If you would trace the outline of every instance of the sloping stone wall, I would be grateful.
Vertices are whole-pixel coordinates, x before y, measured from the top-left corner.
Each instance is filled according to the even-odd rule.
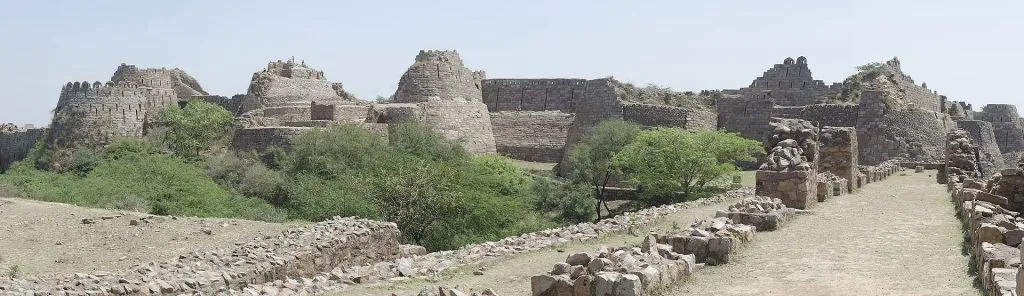
[[[889,109],[885,104],[885,93],[877,90],[864,90],[856,127],[860,146],[859,163],[872,165],[896,158],[902,158],[908,160],[922,162],[934,162],[942,159],[945,145],[944,140],[946,132],[955,129],[956,125],[948,115],[944,113],[918,108]]]
[[[820,80],[814,80],[805,58],[801,56],[796,59],[787,58],[780,64],[776,64],[765,72],[762,76],[755,79],[748,87],[739,89],[738,92],[745,97],[760,97],[768,93],[780,106],[801,106],[814,104],[823,98],[841,91],[841,83],[827,85]]]
[[[515,159],[538,162],[558,162],[561,157],[569,127],[574,119],[573,113],[564,113],[560,111],[529,111],[517,112],[502,111],[490,113],[491,120],[497,152]]]

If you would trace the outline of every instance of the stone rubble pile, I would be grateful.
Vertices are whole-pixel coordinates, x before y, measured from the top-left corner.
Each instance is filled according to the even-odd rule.
[[[427,287],[421,290],[416,296],[498,296],[494,291],[490,289],[486,289],[480,292],[465,292],[469,290],[460,287],[450,288],[440,286],[435,287]]]
[[[170,260],[137,265],[124,272],[96,272],[27,279],[20,278],[0,280],[0,294],[27,295],[173,295],[197,293],[202,294],[262,294],[317,293],[324,287],[351,284],[367,281],[378,275],[370,268],[358,268],[362,264],[393,260],[399,256],[399,232],[396,224],[362,219],[334,217],[335,218],[305,227],[291,229],[278,236],[270,236],[237,243],[237,248],[188,253]],[[343,264],[358,266],[342,270],[336,267]]]
[[[946,173],[951,195],[957,209],[957,215],[961,218],[970,237],[969,244],[982,289],[986,295],[1021,295],[1024,289],[1023,281],[1019,279],[1021,264],[1021,243],[1024,238],[1024,219],[1019,212],[1008,209],[1011,204],[1010,199],[999,194],[1018,192],[1024,189],[1024,183],[1002,180],[1013,180],[1024,177],[1019,168],[1002,170],[1002,176],[984,183],[975,178],[980,178],[978,149],[963,130],[957,130],[948,134]]]
[[[584,296],[629,296],[644,295],[654,290],[688,278],[692,275],[699,264],[695,263],[694,255],[685,255],[674,252],[671,246],[657,243],[652,236],[648,236],[642,247],[622,247],[611,249],[603,247],[594,254],[578,253],[568,256],[566,260],[555,264],[549,273],[532,277],[530,285],[533,296],[559,296],[563,295]]]
[[[772,118],[770,124],[773,135],[765,143],[765,149],[768,155],[759,170],[780,172],[797,171],[806,171],[816,169],[816,156],[818,155],[817,130],[808,120]]]
[[[555,263],[551,271],[531,278],[531,290],[533,296],[621,296],[650,295],[661,288],[686,279],[703,266],[711,266],[728,263],[733,252],[743,244],[751,241],[758,226],[736,223],[743,220],[765,225],[772,230],[777,229],[782,222],[791,219],[797,211],[784,205],[781,200],[758,196],[750,196],[716,213],[716,218],[696,221],[686,228],[672,230],[667,234],[649,233],[639,247],[625,246],[612,249],[603,246],[594,254],[580,253],[569,255],[564,262]]]
[[[776,230],[783,224],[794,217],[796,213],[796,209],[786,207],[780,199],[757,196],[744,199],[740,202],[734,205],[729,206],[726,210],[720,210],[716,212],[716,218],[724,217],[741,224],[754,226],[759,231],[772,231]]]
[[[756,194],[780,199],[789,207],[800,209],[807,209],[817,202],[817,188],[816,183],[818,156],[818,130],[807,120],[772,118],[770,124],[773,134],[765,143],[764,147],[768,155],[764,162],[756,173]]]
[[[818,173],[817,179],[818,185],[818,198],[819,202],[823,202],[829,197],[834,196],[838,196],[849,193],[848,188],[848,180],[829,172]]]

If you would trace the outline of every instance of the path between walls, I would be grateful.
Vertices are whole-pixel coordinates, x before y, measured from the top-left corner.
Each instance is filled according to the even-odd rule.
[[[530,277],[549,271],[555,262],[564,261],[568,255],[580,252],[593,252],[601,246],[619,246],[632,244],[639,245],[644,241],[641,235],[653,231],[663,232],[672,228],[675,223],[680,227],[686,227],[695,220],[713,217],[716,210],[723,209],[740,199],[731,199],[719,203],[682,210],[666,217],[647,227],[636,228],[635,235],[624,232],[610,234],[604,237],[583,242],[574,242],[558,247],[516,255],[509,258],[484,264],[483,275],[473,275],[481,266],[467,266],[459,268],[439,282],[433,283],[421,280],[410,280],[398,283],[385,283],[354,286],[326,294],[340,296],[388,295],[416,295],[423,287],[441,285],[449,287],[470,287],[477,291],[489,288],[494,290],[498,296],[530,295]]]
[[[753,242],[737,252],[730,264],[700,270],[689,282],[678,285],[665,295],[980,295],[980,291],[972,286],[973,279],[968,275],[968,258],[961,254],[963,239],[960,225],[954,214],[954,209],[944,185],[936,184],[933,177],[936,172],[915,173],[907,169],[907,177],[896,174],[881,182],[868,184],[857,194],[834,197],[814,208],[812,215],[801,215],[779,231],[757,233]]]

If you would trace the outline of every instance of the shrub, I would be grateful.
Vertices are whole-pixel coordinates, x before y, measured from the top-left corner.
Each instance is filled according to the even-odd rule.
[[[179,155],[189,157],[196,157],[203,151],[211,149],[214,144],[221,140],[226,139],[230,132],[233,120],[232,113],[218,105],[198,100],[190,100],[184,108],[173,106],[167,108],[158,113],[157,119],[167,124],[167,129],[163,135],[163,141]]]
[[[595,209],[599,208],[605,197],[604,189],[608,186],[615,174],[611,161],[613,157],[640,134],[641,128],[638,124],[617,120],[609,120],[600,123],[596,126],[578,143],[572,149],[569,156],[570,178],[575,183],[586,184],[592,187],[595,193],[596,203]],[[596,211],[600,220],[600,211]]]
[[[695,191],[703,191],[708,183],[725,175],[736,173],[736,162],[755,160],[755,154],[761,152],[760,143],[732,134],[720,131],[705,131],[693,132],[678,128],[667,128],[642,132],[637,138],[614,157],[615,167],[628,179],[635,184],[641,184],[642,193],[652,205],[691,199]]]
[[[561,221],[571,223],[579,223],[588,221],[594,217],[596,208],[593,206],[594,192],[589,186],[584,184],[564,183],[560,183],[554,180],[543,177],[536,177],[533,185],[534,207],[539,212],[553,215]]]

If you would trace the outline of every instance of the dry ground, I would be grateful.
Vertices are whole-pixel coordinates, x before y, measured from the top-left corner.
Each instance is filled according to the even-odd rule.
[[[858,194],[835,197],[817,206],[811,215],[802,215],[779,231],[758,233],[754,242],[738,252],[733,263],[701,270],[689,283],[679,285],[667,295],[980,295],[968,274],[968,258],[960,254],[963,238],[959,222],[954,216],[954,210],[944,186],[935,183],[931,172],[916,174],[908,171],[907,176],[894,175],[884,182],[870,184]]]
[[[799,216],[779,231],[758,233],[752,243],[740,250],[732,263],[703,269],[690,280],[665,291],[665,295],[980,295],[967,273],[968,259],[961,254],[962,234],[944,186],[936,184],[930,173],[895,175],[883,182],[870,184],[859,193],[833,198],[813,209],[813,213]],[[525,254],[490,264],[482,276],[473,276],[474,267],[461,268],[439,283],[416,281],[349,288],[332,295],[414,295],[420,288],[429,285],[466,286],[478,289],[491,288],[503,296],[529,295],[529,277],[549,270],[554,262],[564,259],[569,253],[582,251],[591,252],[604,245],[640,244],[642,238],[627,234],[618,234],[606,238],[562,247],[565,253],[552,249]],[[655,231],[667,229],[674,222],[684,226],[695,219],[711,217],[716,209],[725,208],[725,203],[680,211],[654,227]],[[636,233],[644,233],[651,229],[638,229]]]
[[[63,204],[11,198],[0,198],[0,273],[5,273],[15,265],[22,275],[38,275],[95,271],[116,271],[126,269],[134,264],[170,259],[179,255],[198,250],[233,247],[236,242],[269,235],[275,235],[292,225],[241,220],[181,218],[175,220],[165,217],[152,218],[153,223],[142,223],[137,226],[129,226],[130,220],[150,216],[148,214],[87,208]],[[82,224],[82,218],[94,218],[95,224]],[[122,217],[105,220],[101,217],[109,217],[122,214]],[[209,229],[211,234],[203,233],[204,228]]]

